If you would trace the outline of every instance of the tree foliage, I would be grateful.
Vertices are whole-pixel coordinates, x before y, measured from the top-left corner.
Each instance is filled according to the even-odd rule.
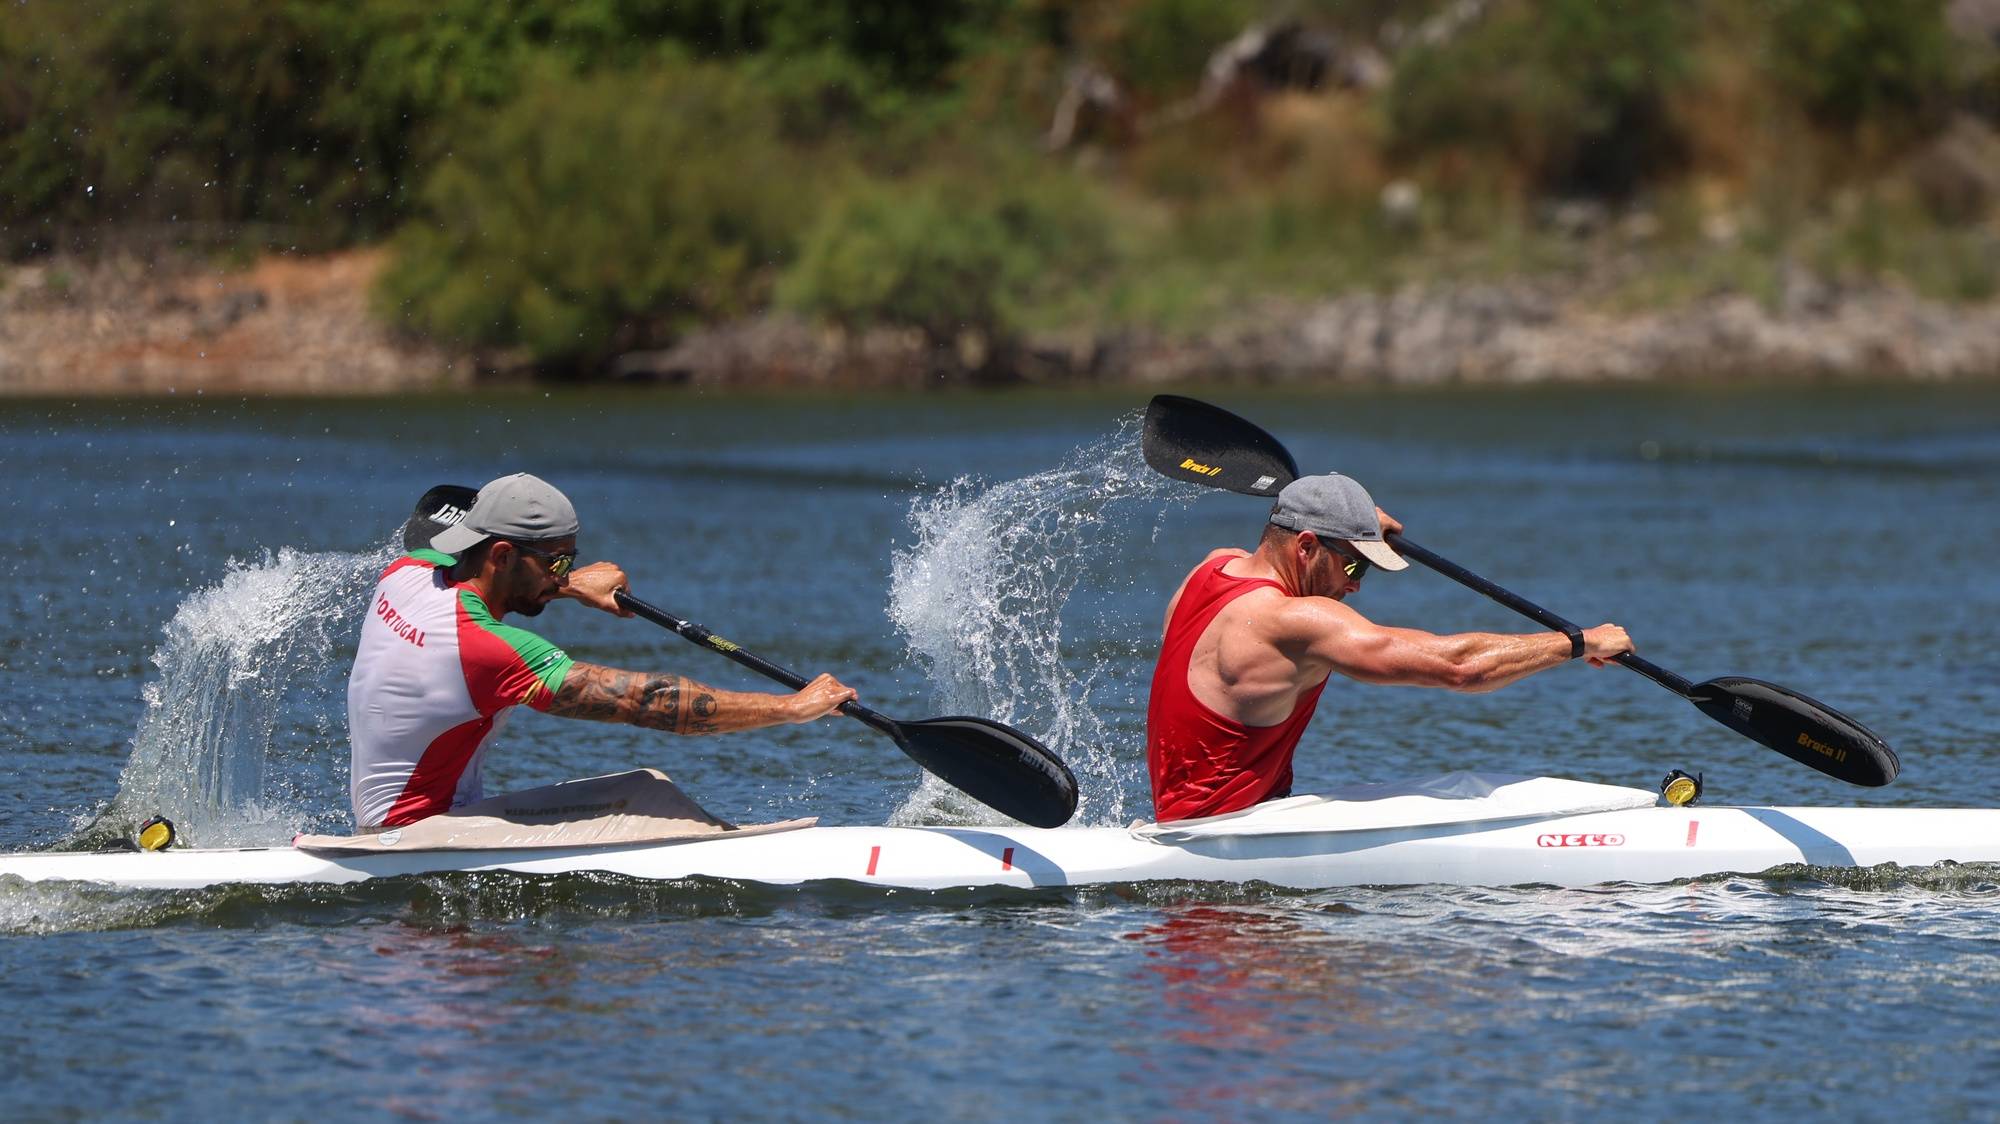
[[[1206,278],[1217,264],[1309,260],[1355,244],[1354,260],[1397,253],[1448,226],[1488,233],[1535,211],[1521,204],[1550,194],[1641,205],[1721,191],[1785,201],[1892,178],[1953,111],[1996,119],[1996,52],[1951,40],[1940,0],[1054,0],[341,0],[12,0],[0,22],[0,255],[32,254],[59,244],[117,244],[106,232],[132,227],[305,248],[396,238],[382,305],[409,327],[573,365],[663,341],[691,320],[761,306],[781,286],[787,304],[844,321],[905,323],[943,342],[967,331],[1001,340],[1117,262],[1113,223],[1148,232],[1152,254]],[[1247,80],[1205,114],[1177,118],[1216,50],[1252,24],[1296,19],[1330,57],[1325,88],[1275,93]],[[1096,120],[1060,155],[1039,149],[1059,105]],[[1423,205],[1385,226],[1377,203],[1392,180],[1411,180]],[[1961,226],[1991,211],[1976,167],[1970,197]]]
[[[419,212],[396,240],[396,265],[384,278],[380,296],[386,309],[423,331],[476,344],[524,346],[540,362],[562,365],[598,359],[613,351],[656,344],[693,319],[742,311],[757,300],[802,223],[795,192],[806,171],[776,139],[775,115],[769,100],[731,71],[708,64],[664,64],[647,73],[575,77],[555,71],[531,79],[520,97],[467,123],[460,145],[431,175],[422,193]]]
[[[1943,0],[1772,0],[1772,54],[1776,73],[1787,90],[1819,121],[1848,131],[1874,120],[1892,128],[1905,128],[1942,108],[1952,93],[1953,79],[1950,36],[1943,18]]]
[[[498,0],[346,0],[15,0],[0,26],[0,251],[46,248],[60,231],[170,222],[278,225],[313,243],[336,243],[381,235],[405,216],[432,154],[449,147],[466,109],[499,105],[520,93],[526,75],[557,69],[581,74],[641,69],[662,55],[720,60],[796,56],[835,74],[833,85],[864,101],[889,88],[935,92],[978,28],[992,21],[1000,0],[945,0],[916,6],[867,0]],[[802,109],[827,90],[795,81]]]
[[[1515,167],[1537,189],[1559,193],[1621,195],[1677,163],[1682,146],[1665,109],[1671,92],[1688,77],[1692,11],[1683,0],[1540,0],[1536,3],[1506,0],[1471,28],[1409,51],[1398,67],[1387,103],[1394,144],[1406,158],[1457,150],[1485,156],[1490,166]]]
[[[1086,283],[1110,264],[1115,254],[1108,216],[1089,189],[1066,175],[1047,171],[1023,173],[937,176],[912,182],[864,182],[825,210],[805,241],[798,263],[785,278],[778,296],[789,306],[854,326],[885,322],[920,329],[937,347],[945,348],[966,332],[1003,344],[1020,330],[1022,307],[1054,286]]]

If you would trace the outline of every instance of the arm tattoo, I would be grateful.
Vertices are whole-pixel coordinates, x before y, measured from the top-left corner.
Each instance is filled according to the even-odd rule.
[[[712,689],[678,675],[635,673],[579,662],[573,665],[547,712],[559,716],[625,723],[683,734],[711,733],[719,728],[714,719],[717,702]]]
[[[714,719],[717,703],[714,695],[698,687],[689,700],[687,709],[688,733],[707,733],[716,731],[718,726]]]

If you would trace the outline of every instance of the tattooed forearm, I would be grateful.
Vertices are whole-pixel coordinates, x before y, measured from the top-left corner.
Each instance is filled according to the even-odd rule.
[[[688,701],[686,720],[688,733],[706,733],[718,731],[719,726],[716,720],[717,701],[714,694],[704,689],[697,689]]]
[[[717,700],[714,689],[674,674],[645,674],[580,663],[573,665],[548,711],[559,716],[626,723],[683,734],[713,733],[721,728],[716,720]]]
[[[679,731],[682,683],[679,677],[671,675],[650,677],[641,687],[641,700],[638,723],[653,728]]]

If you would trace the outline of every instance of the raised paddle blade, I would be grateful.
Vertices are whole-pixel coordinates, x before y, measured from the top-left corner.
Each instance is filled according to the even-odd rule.
[[[957,716],[896,723],[895,736],[900,747],[924,768],[947,783],[1009,817],[1035,827],[1055,828],[1068,822],[1076,810],[1078,795],[1075,779],[1065,764],[1038,741],[1011,727],[982,718]]]
[[[1746,677],[1723,676],[1693,685],[1686,696],[1709,717],[1781,754],[1835,778],[1861,786],[1878,787],[1894,781],[1900,769],[1899,757],[1881,737],[1839,711],[1781,686]]]
[[[1149,466],[1162,474],[1185,481],[1245,494],[1274,497],[1284,486],[1299,476],[1298,466],[1284,446],[1255,424],[1208,403],[1178,395],[1154,396],[1145,415],[1142,442],[1144,456]]]

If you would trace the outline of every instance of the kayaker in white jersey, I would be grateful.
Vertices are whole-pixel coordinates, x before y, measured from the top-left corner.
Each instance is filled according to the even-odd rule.
[[[613,597],[629,585],[622,568],[605,561],[574,569],[580,525],[571,502],[559,491],[535,476],[519,472],[484,485],[464,518],[386,568],[372,594],[348,688],[352,804],[357,827],[398,827],[480,799],[483,751],[514,706],[524,705],[558,716],[627,723],[684,735],[729,732],[820,719],[857,694],[824,673],[793,694],[726,691],[673,674],[626,671],[578,661],[531,631],[499,622],[509,613],[534,617],[555,599],[568,598],[619,616],[630,616]]]

